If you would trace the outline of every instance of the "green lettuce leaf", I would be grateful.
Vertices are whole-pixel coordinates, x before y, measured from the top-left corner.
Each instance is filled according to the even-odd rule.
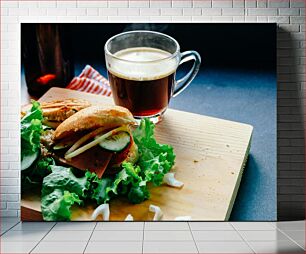
[[[140,124],[140,125],[133,133],[133,137],[138,147],[140,156],[139,157],[138,164],[141,169],[141,174],[144,179],[148,182],[153,182],[154,186],[160,186],[163,180],[164,174],[168,173],[174,164],[175,160],[175,155],[173,149],[170,145],[157,143],[157,142],[154,136],[154,131],[155,125],[148,119],[143,119]]]
[[[41,208],[43,217],[43,219],[47,221],[58,220],[70,220],[71,215],[70,208],[74,203],[81,204],[83,199],[85,199],[87,192],[89,188],[89,184],[88,175],[81,177],[76,177],[72,171],[72,169],[60,166],[51,165],[50,168],[52,172],[43,179],[42,190]]]
[[[96,174],[91,172],[87,171],[85,175],[87,179],[87,185],[88,187],[86,193],[86,197],[97,202],[98,205],[105,203],[106,201],[110,199],[106,190],[109,186],[111,186],[112,181],[113,180],[107,177],[101,179],[100,180]]]
[[[146,185],[142,186],[135,186],[131,187],[131,188],[128,193],[128,197],[127,195],[129,201],[134,204],[137,204],[141,203],[150,197],[150,195],[149,190],[148,190]]]
[[[60,166],[55,166],[53,165],[49,167],[51,167],[52,173],[45,177],[44,177],[43,181],[42,192],[42,196],[45,196],[49,194],[55,190],[55,189],[66,190],[72,193],[74,193],[80,197],[84,198],[86,196],[85,192],[88,188],[88,184],[87,177],[85,176],[79,178],[74,175],[71,169],[72,168],[68,168]]]
[[[22,153],[23,155],[27,154],[31,154],[36,152],[39,150],[40,146],[40,135],[42,131],[42,125],[43,115],[39,102],[35,101],[32,101],[32,107],[28,113],[21,119],[21,141]]]
[[[70,208],[74,203],[76,203],[80,205],[82,202],[79,198],[77,194],[73,193],[68,192],[70,191],[64,191],[60,189],[56,189],[47,195],[42,197],[41,204],[42,214],[45,221],[68,221],[71,219],[71,215]]]
[[[30,189],[36,186],[40,187],[42,186],[43,178],[52,172],[51,167],[51,166],[56,164],[53,158],[49,157],[41,157],[29,168],[21,172],[21,177],[22,185],[21,183],[22,191],[24,191]]]
[[[41,110],[40,105],[37,101],[32,101],[32,107],[27,113],[21,120],[21,168],[22,170],[26,169],[31,166],[36,159],[38,158],[40,150],[40,139],[41,133],[43,129],[42,125],[43,115]]]
[[[32,106],[31,108],[22,119],[21,122],[22,124],[29,123],[34,119],[43,120],[43,114],[40,105],[39,101],[31,100]]]
[[[141,170],[139,166],[135,166],[130,163],[123,163],[123,168],[116,176],[111,186],[106,188],[107,201],[112,197],[116,195],[127,196],[130,202],[135,204],[140,203],[149,198],[149,192],[147,188],[146,183],[139,174]]]

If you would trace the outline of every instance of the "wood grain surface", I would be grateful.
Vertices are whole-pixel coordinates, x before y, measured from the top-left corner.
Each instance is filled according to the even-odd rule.
[[[184,183],[184,187],[180,189],[174,188],[168,186],[150,187],[151,198],[143,203],[136,205],[131,204],[121,197],[110,202],[110,209],[111,213],[110,220],[124,220],[128,214],[132,214],[135,220],[143,221],[152,220],[153,215],[148,208],[150,204],[159,205],[164,214],[162,220],[173,220],[178,216],[191,216],[191,220],[212,221],[221,221],[228,220],[234,203],[249,151],[253,127],[247,124],[224,120],[191,113],[168,109],[165,114],[163,120],[156,127],[156,137],[159,142],[172,145],[176,154],[176,163],[172,170],[176,174],[176,178]],[[79,98],[86,99],[94,103],[105,104],[113,104],[112,99],[104,97],[60,88],[51,88],[39,101],[47,101],[65,98]],[[22,208],[27,209],[27,216],[30,216],[28,210],[40,211],[40,199],[39,195],[31,193],[22,197]],[[89,220],[95,205],[87,203],[85,207],[72,207],[72,220]],[[23,216],[24,221],[28,219]]]

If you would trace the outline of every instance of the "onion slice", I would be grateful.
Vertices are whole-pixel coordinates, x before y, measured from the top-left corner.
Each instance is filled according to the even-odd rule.
[[[130,214],[129,213],[125,219],[125,221],[133,221],[134,219],[132,215]]]
[[[110,214],[109,205],[110,204],[103,204],[99,206],[93,211],[92,216],[91,215],[92,220],[97,220],[95,219],[99,216],[98,215],[102,214],[104,222],[105,221],[109,221]]]
[[[184,183],[175,179],[175,173],[169,173],[165,174],[163,179],[164,183],[165,183],[170,186],[174,187],[179,188],[183,187]]]
[[[74,143],[70,149],[65,153],[68,154],[74,151],[78,148],[85,142],[89,139],[94,137],[104,130],[104,127],[100,127],[102,128],[99,128],[87,134]]]
[[[160,208],[161,207],[156,206],[151,204],[149,207],[149,211],[154,212],[155,214],[153,220],[154,221],[162,220],[161,219],[163,215],[163,213]]]
[[[174,220],[177,221],[187,221],[191,220],[191,216],[178,216],[177,218],[176,216]]]
[[[91,142],[85,145],[70,153],[65,155],[65,159],[69,160],[70,159],[80,154],[93,147],[97,145],[104,140],[118,132],[122,131],[126,131],[127,130],[127,126],[121,126],[106,133],[97,138]]]

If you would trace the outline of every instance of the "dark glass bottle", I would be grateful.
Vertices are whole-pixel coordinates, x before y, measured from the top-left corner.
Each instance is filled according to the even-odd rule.
[[[66,87],[72,79],[74,75],[74,67],[72,49],[72,43],[68,25],[54,24],[22,24],[21,29],[21,38],[22,62],[24,70],[25,78],[29,94],[33,96],[40,96],[52,87]]]

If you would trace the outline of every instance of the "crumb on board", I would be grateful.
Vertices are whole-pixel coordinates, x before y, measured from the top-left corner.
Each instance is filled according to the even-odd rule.
[[[226,147],[230,147],[227,143],[226,146]]]
[[[195,159],[193,161],[194,163],[198,163],[199,161]]]
[[[231,171],[231,174],[234,175],[234,173],[235,172]]]

